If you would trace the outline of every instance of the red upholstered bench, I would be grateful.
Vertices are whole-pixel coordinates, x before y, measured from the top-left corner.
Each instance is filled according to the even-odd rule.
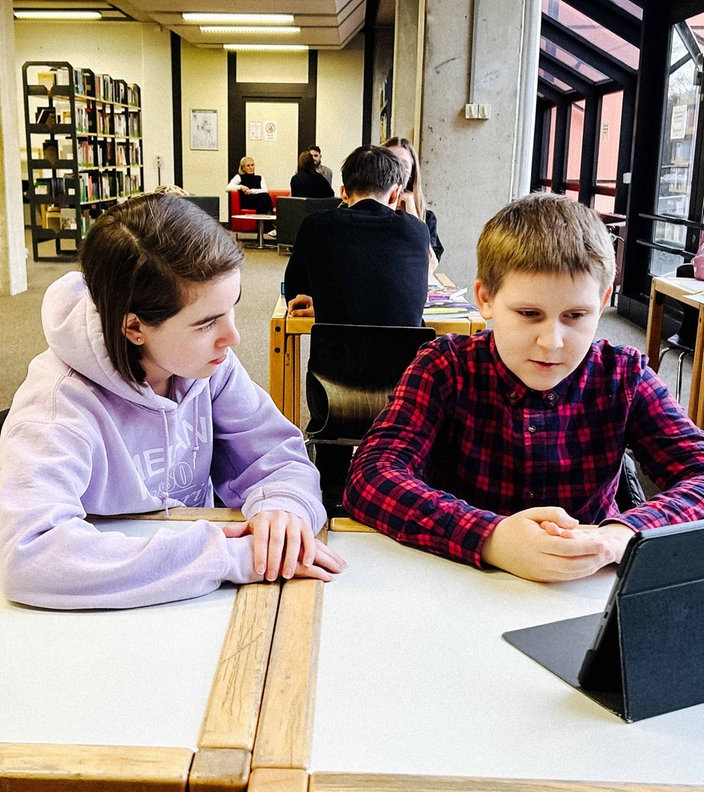
[[[230,199],[230,226],[231,230],[237,233],[257,233],[257,224],[255,220],[232,219],[234,215],[245,214],[255,214],[255,210],[251,209],[242,209],[240,205],[240,191],[234,190],[229,193]],[[276,212],[276,201],[278,197],[290,195],[290,190],[269,190],[269,195],[271,196],[274,212]]]

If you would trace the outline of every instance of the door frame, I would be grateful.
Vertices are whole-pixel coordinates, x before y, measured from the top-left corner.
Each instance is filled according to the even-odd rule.
[[[304,147],[315,143],[317,103],[317,72],[318,64],[317,51],[311,50],[308,54],[308,83],[251,83],[237,82],[237,71],[236,52],[228,52],[227,74],[228,88],[228,173],[233,174],[237,172],[241,158],[246,155],[246,103],[251,102],[281,102],[298,104],[298,151],[302,151]]]

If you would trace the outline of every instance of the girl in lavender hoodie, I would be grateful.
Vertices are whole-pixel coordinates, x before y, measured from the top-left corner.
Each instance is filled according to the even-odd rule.
[[[86,238],[81,255],[82,273],[70,272],[47,289],[42,308],[43,326],[49,349],[31,362],[27,378],[16,394],[0,440],[0,564],[5,595],[12,600],[53,609],[133,607],[203,595],[226,581],[244,583],[297,575],[330,581],[345,563],[314,536],[325,521],[316,469],[307,459],[300,432],[280,414],[267,394],[252,382],[230,348],[239,342],[233,312],[240,295],[241,251],[221,225],[178,196],[152,194],[134,198],[103,213]],[[208,507],[214,503],[214,490],[227,506],[241,509],[248,522],[224,528],[200,519],[181,532],[162,528],[150,537],[136,537],[113,531],[100,531],[86,516],[149,512],[177,506]]]

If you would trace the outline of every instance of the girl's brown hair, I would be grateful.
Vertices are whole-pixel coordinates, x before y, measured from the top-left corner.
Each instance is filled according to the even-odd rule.
[[[157,326],[176,314],[190,301],[189,286],[207,282],[238,269],[243,261],[242,251],[223,226],[189,201],[175,195],[150,193],[116,205],[102,214],[91,229],[81,249],[80,260],[86,284],[100,317],[106,348],[112,364],[125,381],[135,386],[144,380],[144,372],[139,361],[139,348],[128,341],[123,332],[124,318],[132,312],[148,325]]]
[[[413,163],[411,171],[406,185],[406,189],[413,194],[414,202],[417,216],[422,220],[425,221],[427,209],[427,204],[423,193],[418,154],[409,139],[402,137],[394,136],[385,141],[383,146],[387,148],[398,146],[404,148],[410,153]]]

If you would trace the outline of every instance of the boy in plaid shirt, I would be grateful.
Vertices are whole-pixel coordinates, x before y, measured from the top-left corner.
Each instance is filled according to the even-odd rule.
[[[593,340],[599,319],[610,298],[615,267],[613,246],[605,226],[593,210],[555,194],[534,194],[510,203],[484,226],[477,245],[478,273],[474,295],[481,314],[494,328],[473,336],[444,335],[423,347],[353,457],[343,502],[353,517],[409,545],[478,567],[495,566],[531,580],[558,581],[584,577],[621,558],[633,531],[704,518],[704,437],[636,349]],[[614,501],[623,457],[627,445],[661,492],[646,502],[622,514]]]

